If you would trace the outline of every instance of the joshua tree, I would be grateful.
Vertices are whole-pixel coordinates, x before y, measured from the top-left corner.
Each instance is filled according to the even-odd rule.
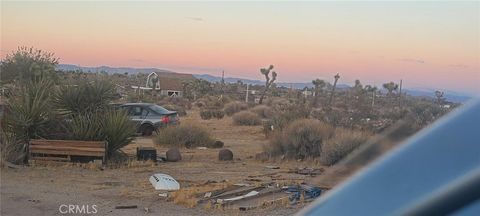
[[[373,87],[370,85],[366,85],[364,88],[364,89],[369,95],[371,92],[372,96],[372,101],[371,105],[373,109],[373,107],[375,102],[375,94],[378,89],[376,88],[378,87],[374,87],[373,85]]]
[[[341,76],[337,73],[334,77],[335,81],[334,79],[334,82],[331,93],[329,101],[329,105],[331,106],[333,101],[335,89],[336,89],[336,85],[338,81],[338,80],[340,77]]]
[[[316,106],[318,102],[318,98],[320,93],[325,86],[326,86],[326,82],[324,80],[316,79],[317,80],[312,80],[312,83],[315,87],[315,92],[314,101],[313,105]]]
[[[392,92],[397,90],[399,86],[393,82],[388,82],[390,83],[385,83],[383,84],[383,88],[387,89],[388,93],[389,97],[390,96],[394,93]]]
[[[265,77],[266,80],[265,87],[260,98],[259,103],[260,104],[264,103],[263,102],[264,96],[265,98],[266,93],[275,80],[276,80],[277,74],[275,71],[273,71],[274,66],[272,65],[271,65],[267,68],[261,68],[260,71]],[[271,79],[269,75],[271,71],[272,75],[272,77]]]
[[[443,96],[444,96],[444,92],[437,90],[436,92],[435,90],[435,95],[437,99],[437,103],[440,105],[442,105],[445,100]]]

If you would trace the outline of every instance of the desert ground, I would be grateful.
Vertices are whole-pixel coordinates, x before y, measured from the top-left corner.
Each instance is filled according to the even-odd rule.
[[[255,159],[255,154],[262,151],[262,146],[268,142],[262,131],[262,126],[234,126],[229,116],[219,120],[201,120],[197,111],[193,110],[186,116],[181,119],[181,124],[201,124],[208,128],[215,138],[224,142],[224,147],[233,150],[235,160],[226,162],[218,160],[218,149],[181,149],[183,159],[178,162],[161,162],[157,163],[132,161],[125,165],[118,168],[108,167],[102,170],[95,166],[66,164],[62,165],[36,165],[18,168],[2,168],[1,175],[1,215],[62,215],[58,208],[63,204],[86,205],[96,205],[98,215],[235,215],[291,215],[298,211],[306,204],[288,205],[281,205],[277,204],[247,211],[239,211],[238,208],[228,209],[208,208],[204,205],[193,205],[187,200],[177,200],[167,199],[159,196],[159,192],[154,190],[148,179],[153,173],[166,173],[175,178],[180,184],[182,189],[193,188],[200,186],[207,189],[229,184],[244,183],[258,185],[264,183],[274,183],[287,184],[297,182],[310,182],[314,177],[289,172],[289,170],[306,167],[311,168],[324,168],[312,161],[308,162],[290,161],[272,161],[262,162]],[[155,146],[151,137],[137,137],[132,144],[127,146],[122,150],[133,157],[137,146]],[[136,205],[135,209],[115,209],[115,206]],[[156,146],[159,155],[164,155],[168,148]],[[281,169],[269,169],[269,165],[279,166]]]

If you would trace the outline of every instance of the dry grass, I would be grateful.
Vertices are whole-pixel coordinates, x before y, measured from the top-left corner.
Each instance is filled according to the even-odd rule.
[[[272,108],[265,105],[259,105],[249,110],[259,115],[262,118],[270,119],[274,116],[274,112]]]
[[[217,109],[202,109],[200,112],[200,117],[204,120],[208,120],[214,118],[218,119],[222,119],[224,116],[225,115],[224,111]]]
[[[175,204],[180,204],[190,208],[197,206],[199,199],[199,198],[203,197],[203,194],[207,192],[226,188],[228,187],[228,183],[217,183],[213,184],[199,185],[183,188],[179,189],[181,190],[171,192],[170,195],[171,198]]]
[[[320,160],[323,164],[329,166],[334,164],[343,158],[351,152],[356,148],[367,141],[370,136],[371,135],[365,132],[349,130],[340,128],[335,130],[335,135],[330,139],[325,142],[323,146],[321,155]]]
[[[171,127],[163,128],[159,130],[157,135],[154,139],[155,144],[161,146],[174,146],[182,148],[183,147],[188,147],[186,148],[201,146],[211,146],[214,141],[207,129],[201,126],[194,124],[182,124],[180,125]]]
[[[319,157],[322,150],[322,146],[323,142],[333,136],[334,129],[331,126],[317,120],[307,119],[300,119],[294,121],[290,124],[282,131],[276,132],[271,138],[270,145],[266,146],[266,151],[271,153],[273,155],[284,155],[288,158],[302,159]]]
[[[240,112],[235,114],[232,118],[235,125],[258,125],[262,122],[261,121],[260,117],[256,114],[249,111],[242,111]]]
[[[224,110],[225,114],[226,114],[229,116],[231,116],[236,113],[244,110],[248,109],[248,105],[242,102],[236,101],[232,101],[234,102],[230,102],[226,104],[225,103]]]

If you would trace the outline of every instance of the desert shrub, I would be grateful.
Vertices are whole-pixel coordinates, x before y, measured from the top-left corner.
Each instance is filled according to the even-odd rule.
[[[191,109],[192,105],[190,101],[184,98],[178,97],[165,97],[159,101],[158,104],[163,105],[161,106],[172,105],[181,108],[184,110],[188,110]]]
[[[235,101],[225,104],[224,109],[225,114],[229,115],[227,116],[232,116],[234,114],[243,110],[244,110],[248,109],[248,105],[242,102],[236,101]]]
[[[135,126],[128,117],[125,111],[109,109],[105,111],[92,112],[80,114],[73,117],[68,125],[69,134],[71,139],[77,140],[106,141],[108,142],[108,147],[107,151],[109,155],[111,155],[121,148],[129,144],[133,139],[136,130]]]
[[[359,131],[355,131],[339,128],[335,129],[335,135],[331,139],[325,140],[320,157],[320,161],[324,164],[329,166],[334,164],[339,161],[351,152],[356,148],[362,144],[366,142],[369,137],[369,134],[364,132]]]
[[[276,131],[274,135],[271,137],[269,145],[264,149],[272,155],[284,155],[289,158],[301,159],[308,158],[319,157],[322,151],[322,145],[325,140],[327,140],[333,136],[334,130],[331,126],[318,120],[306,119],[300,119],[294,121],[281,131]]]
[[[10,162],[16,164],[20,163],[23,160],[25,152],[26,144],[27,143],[23,142],[16,137],[14,133],[3,131],[5,130],[0,130],[0,143],[1,161],[2,165],[5,162]]]
[[[262,122],[261,121],[260,117],[256,114],[249,111],[242,111],[233,115],[233,120],[234,124],[239,125],[258,125]]]
[[[168,110],[175,111],[177,112],[179,116],[186,116],[187,114],[186,109],[184,107],[172,104],[168,104],[164,105],[161,105]]]
[[[254,107],[250,110],[260,116],[261,118],[265,118],[269,119],[273,117],[274,113],[273,109],[265,105],[259,105]]]
[[[298,119],[301,119],[308,118],[310,114],[310,107],[304,105],[299,103],[289,103],[280,105],[274,107],[274,111],[273,116],[270,122],[274,129],[275,130],[281,130],[289,124],[294,121]]]
[[[7,54],[4,59],[0,62],[0,69],[1,73],[0,80],[3,83],[14,81],[23,84],[41,79],[47,79],[51,81],[58,81],[58,76],[55,70],[55,68],[58,63],[58,59],[51,53],[36,49],[27,47],[19,47],[18,49],[10,54]]]
[[[217,109],[203,109],[200,111],[200,115],[203,120],[206,120],[214,118],[218,119],[222,119],[223,118],[225,114],[224,111]]]
[[[230,99],[227,97],[220,96],[222,97],[214,96],[205,96],[195,101],[195,105],[200,108],[217,109],[221,109],[223,108],[225,103],[227,103]]]
[[[158,131],[158,133],[154,139],[155,144],[158,145],[167,146],[186,147],[188,148],[200,146],[211,146],[215,141],[211,136],[206,129],[197,125],[183,124],[181,125],[163,128]]]

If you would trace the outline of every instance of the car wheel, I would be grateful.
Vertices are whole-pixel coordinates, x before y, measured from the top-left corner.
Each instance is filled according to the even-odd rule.
[[[151,136],[153,134],[154,128],[151,126],[147,125],[143,127],[142,131],[142,135],[145,136]]]

